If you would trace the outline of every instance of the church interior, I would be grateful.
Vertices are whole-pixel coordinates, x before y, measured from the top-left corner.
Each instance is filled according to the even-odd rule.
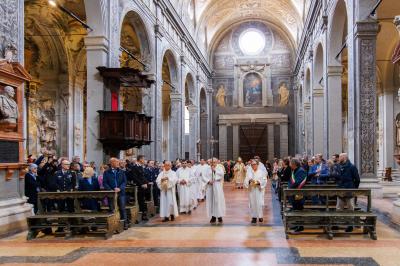
[[[1,0],[0,5],[0,265],[197,265],[201,262],[210,265],[400,265],[400,0]],[[179,181],[171,188],[181,210],[184,194],[186,161],[191,167],[191,194],[196,193],[189,211],[161,221],[164,189],[157,181],[162,173],[173,171]],[[263,215],[256,225],[251,221],[252,187],[244,181],[237,182],[242,163],[245,168],[243,178],[255,173],[252,163],[265,167],[265,187],[259,182]],[[226,206],[224,220],[209,224],[210,205],[223,193]],[[87,166],[93,171],[88,184],[93,187],[92,179],[103,178],[96,194],[90,188],[86,194],[78,188],[87,173]],[[115,159],[127,183],[120,186],[118,173],[108,192],[105,172],[113,170]],[[339,185],[346,171],[341,158],[352,166],[352,186]],[[69,189],[62,176],[70,162],[74,182]],[[319,181],[324,166],[331,177],[336,165],[339,172],[332,181]],[[295,183],[296,163],[305,173],[304,185]],[[98,218],[80,208],[90,203],[98,206]],[[221,182],[215,179],[219,166],[224,172]],[[215,183],[221,184],[221,191],[207,189]],[[340,203],[347,198],[346,212],[341,212]],[[291,169],[287,181],[282,180],[286,168]],[[27,178],[37,184],[31,193]],[[143,184],[138,181],[140,176],[146,177],[152,176]],[[202,172],[203,160],[211,171]],[[345,232],[332,229],[349,225]],[[98,236],[104,227],[106,240]],[[203,181],[209,173],[212,181]]]

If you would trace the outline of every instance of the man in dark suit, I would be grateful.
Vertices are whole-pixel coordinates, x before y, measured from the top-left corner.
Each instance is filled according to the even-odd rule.
[[[55,174],[56,183],[56,187],[58,192],[73,191],[76,187],[76,180],[71,171],[70,170],[70,162],[67,160],[63,160],[61,163],[61,170],[58,170]],[[62,212],[66,210],[69,212],[73,212],[74,210],[74,206],[73,201],[72,199],[68,199],[66,200],[62,200],[58,201],[58,208],[60,212]]]
[[[156,184],[156,180],[158,176],[159,172],[159,169],[155,167],[155,161],[153,160],[149,160],[147,166],[145,169],[145,177],[149,184],[152,184],[153,194],[153,198],[155,206],[159,206],[160,190]],[[150,194],[150,190],[149,193],[147,194]]]
[[[142,212],[142,220],[146,221],[147,219],[148,221],[147,214],[147,207],[145,203],[146,194],[148,187],[148,183],[149,183],[145,177],[144,165],[145,159],[143,155],[139,155],[137,158],[137,163],[135,164],[130,164],[128,174],[128,180],[138,186],[138,195],[139,211]]]
[[[125,171],[119,170],[119,160],[114,157],[110,159],[110,168],[104,172],[103,177],[103,186],[105,190],[112,190],[119,193],[118,196],[118,205],[121,218],[124,222],[124,229],[127,230],[128,228],[128,224],[125,205],[126,205],[126,197],[125,190],[127,182],[127,177],[126,179]],[[112,201],[109,199],[110,207],[113,208]]]
[[[29,198],[28,199],[27,202],[33,205],[34,209],[34,213],[36,214],[38,210],[38,205],[37,201],[38,197],[38,192],[40,192],[41,188],[38,176],[37,177],[37,172],[38,166],[35,164],[30,164],[29,167],[29,171],[25,176],[25,196]]]

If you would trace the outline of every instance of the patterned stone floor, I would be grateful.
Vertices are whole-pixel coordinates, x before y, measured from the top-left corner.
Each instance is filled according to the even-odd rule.
[[[350,236],[340,235],[329,241],[322,235],[311,234],[294,236],[286,241],[281,221],[278,202],[270,192],[266,193],[266,203],[264,224],[253,226],[249,224],[247,193],[242,190],[234,190],[228,183],[225,187],[227,206],[227,216],[224,220],[224,225],[209,225],[204,202],[190,215],[180,215],[175,222],[160,223],[160,218],[156,217],[146,224],[136,226],[108,240],[90,238],[75,238],[67,241],[62,238],[42,237],[30,242],[25,241],[26,232],[0,240],[0,264],[11,265],[88,265],[153,265],[157,266],[166,265],[202,265],[206,266],[219,265],[363,265],[400,265],[400,234],[383,216],[378,225],[378,240],[374,241],[363,235],[357,234]]]

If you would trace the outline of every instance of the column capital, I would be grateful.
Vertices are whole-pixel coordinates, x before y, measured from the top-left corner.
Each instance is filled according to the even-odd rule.
[[[85,44],[86,50],[91,51],[102,50],[107,53],[108,53],[109,45],[109,40],[104,36],[88,36],[84,38],[84,42]]]
[[[341,76],[343,72],[343,66],[328,66],[327,71],[327,75],[330,76]]]
[[[182,101],[182,95],[179,93],[175,92],[171,92],[170,95],[171,102],[172,101]]]
[[[192,114],[193,113],[197,113],[198,111],[198,107],[196,105],[192,104],[193,105],[189,105],[188,108],[189,112]]]
[[[357,21],[355,24],[354,37],[357,38],[376,38],[377,34],[379,30],[379,25],[376,20],[366,20],[362,21]]]
[[[313,97],[323,97],[324,95],[324,90],[321,88],[317,89],[313,89],[313,94],[312,92]]]

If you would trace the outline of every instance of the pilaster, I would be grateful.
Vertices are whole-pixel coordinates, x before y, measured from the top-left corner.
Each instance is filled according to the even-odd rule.
[[[353,94],[355,97],[353,101],[349,101],[349,114],[353,113],[353,119],[352,123],[354,127],[352,131],[348,134],[354,137],[350,140],[354,143],[354,162],[359,170],[361,178],[362,186],[371,187],[376,188],[373,184],[378,182],[376,174],[376,38],[378,30],[378,23],[374,20],[370,19],[365,21],[359,21],[355,23],[354,38],[354,49],[355,81]],[[375,194],[379,191],[374,190]]]
[[[107,90],[105,86],[102,78],[99,74],[96,68],[99,66],[108,66],[108,46],[109,42],[105,36],[89,36],[85,38],[85,43],[87,54],[87,121],[86,125],[87,135],[86,141],[87,149],[87,158],[92,161],[94,161],[99,164],[103,162],[104,156],[102,144],[98,141],[100,132],[98,110],[104,110],[106,105],[105,104],[106,99],[109,99],[106,94]]]

